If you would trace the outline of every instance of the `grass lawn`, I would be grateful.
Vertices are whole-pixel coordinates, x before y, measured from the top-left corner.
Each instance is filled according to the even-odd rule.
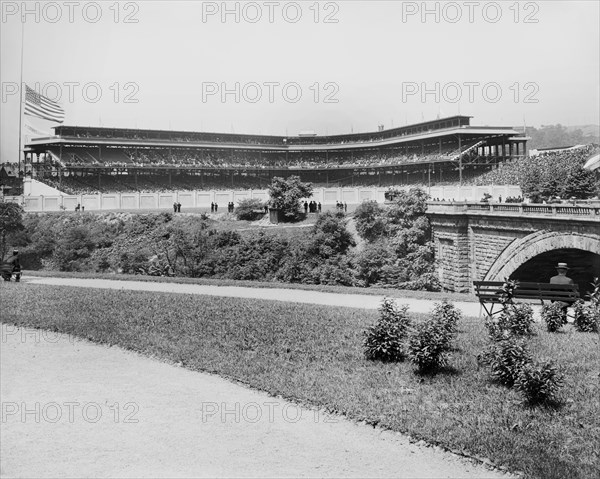
[[[560,409],[529,408],[523,405],[520,393],[490,382],[487,368],[478,366],[476,358],[486,344],[486,333],[480,320],[468,319],[459,324],[460,335],[447,372],[433,376],[419,377],[409,363],[386,364],[364,360],[362,349],[362,333],[366,327],[377,320],[377,312],[252,300],[125,291],[111,291],[10,283],[0,285],[2,322],[72,334],[96,342],[119,346],[170,361],[181,362],[190,369],[215,373],[300,403],[320,407],[404,433],[466,454],[489,458],[495,463],[535,478],[557,478],[599,477],[600,419],[598,368],[600,355],[598,334],[578,333],[568,327],[563,333],[550,334],[539,329],[530,344],[536,359],[554,358],[566,377],[562,392],[563,405]]]

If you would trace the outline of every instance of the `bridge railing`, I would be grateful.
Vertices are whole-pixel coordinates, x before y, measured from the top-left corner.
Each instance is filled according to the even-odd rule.
[[[590,217],[596,218],[600,220],[600,203],[588,205],[557,204],[497,203],[449,202],[429,202],[428,207],[428,212],[433,213],[463,213],[470,212],[500,214],[536,215]]]

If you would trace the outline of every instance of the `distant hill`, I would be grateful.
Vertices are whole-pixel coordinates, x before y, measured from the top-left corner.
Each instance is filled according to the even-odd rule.
[[[532,138],[528,143],[528,149],[553,148],[572,146],[580,144],[600,143],[600,125],[568,126],[558,125],[543,125],[539,128],[531,127],[527,127],[526,132]],[[519,126],[515,127],[516,131],[522,131],[523,127]]]
[[[598,138],[600,137],[600,125],[596,125],[590,124],[591,125],[573,126],[568,126],[566,127],[569,132],[573,132],[577,130],[582,130],[583,135]]]

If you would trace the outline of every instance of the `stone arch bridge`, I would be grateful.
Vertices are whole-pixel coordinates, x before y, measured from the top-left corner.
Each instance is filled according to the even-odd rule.
[[[590,283],[594,277],[600,277],[600,205],[546,205],[514,204],[452,203],[430,203],[427,214],[431,220],[436,251],[437,270],[441,284],[445,290],[460,292],[471,291],[473,280],[501,281],[507,278],[529,281],[547,282],[556,273],[554,268],[557,262],[567,262],[570,268],[569,275],[578,283],[582,294],[590,290]]]

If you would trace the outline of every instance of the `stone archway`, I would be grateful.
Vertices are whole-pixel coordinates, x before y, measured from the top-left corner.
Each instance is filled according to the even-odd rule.
[[[485,277],[485,281],[502,281],[507,278],[521,266],[533,258],[539,255],[553,250],[566,249],[574,249],[586,251],[596,254],[600,254],[600,235],[558,232],[539,231],[522,238],[514,241],[500,254],[487,273]]]

